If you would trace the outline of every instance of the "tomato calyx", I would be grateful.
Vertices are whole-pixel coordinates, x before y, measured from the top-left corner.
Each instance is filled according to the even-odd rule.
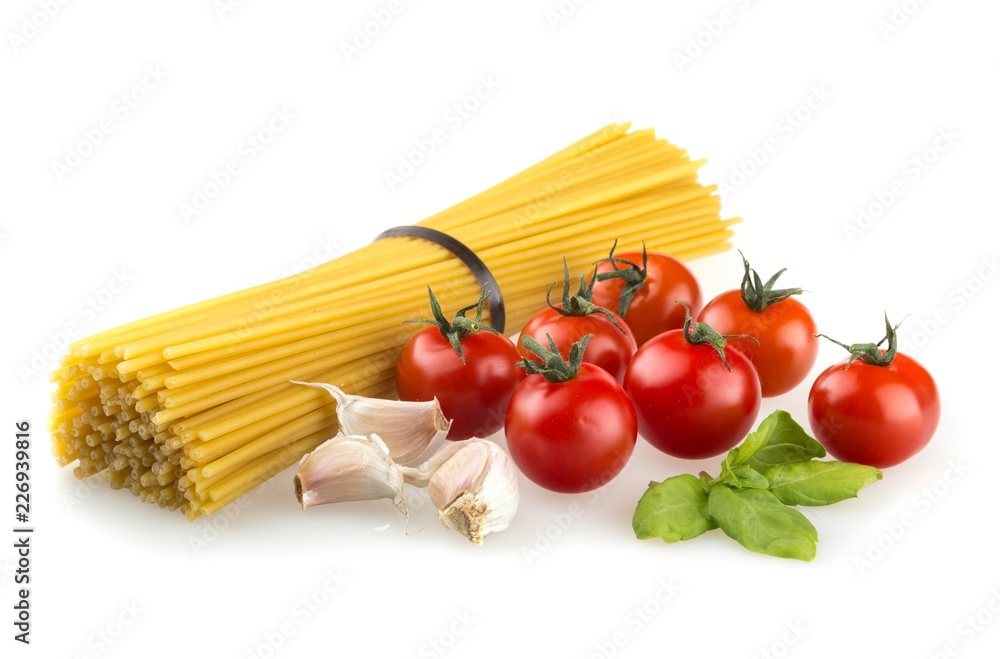
[[[756,270],[751,269],[750,264],[741,251],[739,251],[745,270],[740,289],[741,296],[747,307],[756,312],[760,313],[764,311],[770,306],[785,300],[793,295],[803,294],[803,288],[792,288],[773,290],[775,282],[787,268],[783,268],[773,275],[767,282],[763,282]]]
[[[598,263],[607,262],[611,264],[612,271],[595,274],[596,281],[604,281],[614,279],[623,279],[624,285],[619,297],[618,315],[625,317],[631,302],[636,293],[645,286],[647,274],[647,250],[643,240],[642,261],[641,266],[629,260],[615,257],[614,252],[617,245],[616,239],[607,259],[600,259]],[[628,265],[627,269],[619,269],[618,264]]]
[[[709,345],[716,351],[727,370],[732,371],[725,354],[726,339],[735,338],[745,338],[760,344],[755,337],[745,334],[721,334],[705,322],[694,322],[688,305],[683,300],[676,300],[675,303],[683,305],[685,310],[685,321],[681,331],[689,344],[694,345]]]
[[[876,366],[887,366],[891,365],[897,353],[897,336],[896,331],[903,321],[901,321],[894,326],[890,323],[886,312],[885,319],[886,335],[877,343],[870,343],[846,344],[836,340],[824,334],[819,334],[815,336],[825,338],[849,351],[850,357],[845,368],[849,368],[854,361],[858,359],[865,363]],[[888,342],[886,349],[882,351],[881,347],[884,342]]]
[[[436,325],[443,337],[447,339],[461,360],[464,365],[466,362],[460,341],[471,333],[483,331],[499,334],[497,330],[481,321],[484,307],[490,293],[487,287],[483,287],[480,297],[477,303],[459,309],[450,323],[444,315],[440,304],[429,285],[428,288],[430,305],[433,318],[408,320],[403,322]],[[473,309],[477,311],[474,319],[467,318],[466,314]]]
[[[579,373],[583,361],[583,357],[586,346],[594,335],[590,334],[583,336],[571,346],[569,353],[569,359],[564,359],[551,335],[547,335],[548,349],[531,336],[523,336],[522,345],[541,359],[542,364],[525,357],[519,365],[530,375],[538,374],[543,376],[550,382],[563,382],[574,379]]]
[[[549,308],[563,316],[572,317],[581,317],[598,313],[607,317],[616,328],[624,334],[628,333],[618,322],[614,315],[606,309],[594,305],[592,301],[596,279],[596,271],[588,283],[582,273],[580,276],[578,289],[575,295],[570,295],[570,279],[568,265],[564,257],[564,275],[561,305],[553,305],[551,301],[551,292],[557,286],[558,282],[552,284],[546,294],[546,302]]]

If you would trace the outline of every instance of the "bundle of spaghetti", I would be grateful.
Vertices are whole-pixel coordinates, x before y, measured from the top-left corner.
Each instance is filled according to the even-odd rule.
[[[73,465],[79,479],[105,471],[112,488],[125,489],[145,501],[181,511],[190,519],[216,512],[291,465],[337,431],[335,405],[325,393],[290,381],[326,381],[356,395],[394,397],[394,366],[401,347],[419,327],[402,321],[427,316],[427,286],[435,292],[447,312],[476,300],[482,285],[467,265],[442,245],[420,237],[389,236],[299,274],[135,321],[74,342],[52,379],[57,383],[50,423],[53,452],[61,466]],[[611,124],[483,192],[417,224],[456,238],[478,256],[495,278],[506,309],[506,332],[515,333],[544,302],[547,288],[561,277],[563,256],[573,272],[587,272],[617,239],[620,249],[648,248],[688,260],[727,249],[736,219],[723,220],[714,187],[700,184],[696,172],[704,161],[692,161],[684,150],[656,136],[651,129],[630,131],[629,124]]]

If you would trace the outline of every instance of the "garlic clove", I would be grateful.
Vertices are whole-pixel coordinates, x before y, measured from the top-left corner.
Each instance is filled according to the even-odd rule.
[[[366,436],[374,434],[378,435],[389,449],[389,454],[397,464],[405,466],[420,465],[438,452],[447,442],[446,438],[452,422],[446,418],[437,399],[425,402],[399,401],[350,395],[334,385],[293,381],[295,383],[325,390],[332,395],[337,402],[337,412],[341,430],[348,435]]]
[[[398,465],[391,459],[388,448],[378,435],[354,436],[341,433],[325,442],[303,458],[294,479],[296,497],[304,510],[315,505],[348,501],[374,500],[385,498],[392,500],[394,504],[404,515],[408,514],[403,496],[403,476]]]
[[[491,441],[478,439],[456,449],[430,476],[428,486],[431,500],[439,508],[439,518],[444,526],[457,531],[475,544],[481,545],[486,534],[506,529],[516,512],[519,501],[518,472],[509,455],[500,447]]]
[[[440,509],[445,507],[465,493],[474,490],[484,477],[490,459],[489,450],[484,444],[477,442],[459,449],[434,471],[428,482],[428,490],[432,502]]]

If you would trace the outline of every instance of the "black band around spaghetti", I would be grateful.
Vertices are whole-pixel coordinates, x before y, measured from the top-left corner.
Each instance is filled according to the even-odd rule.
[[[505,330],[505,322],[506,318],[504,300],[497,281],[485,264],[471,249],[453,237],[443,232],[422,226],[408,225],[394,227],[380,233],[374,241],[389,237],[410,237],[419,238],[442,246],[463,262],[468,267],[482,287],[489,286],[490,296],[487,300],[492,328],[503,334]]]

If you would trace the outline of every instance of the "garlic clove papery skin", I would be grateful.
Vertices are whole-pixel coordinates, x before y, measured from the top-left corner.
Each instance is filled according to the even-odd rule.
[[[458,448],[430,477],[428,485],[431,500],[439,508],[439,518],[444,526],[457,531],[475,544],[481,545],[485,535],[507,528],[517,509],[519,498],[518,472],[509,455],[499,445],[487,440],[471,440],[469,444]]]
[[[403,491],[403,476],[398,465],[390,457],[388,447],[377,435],[365,436],[351,436],[342,433],[322,444],[303,458],[294,479],[296,496],[304,510],[312,506],[337,502],[388,499],[405,515],[407,514]]]
[[[399,401],[350,395],[334,385],[293,381],[295,383],[325,390],[337,400],[337,413],[341,431],[348,435],[357,436],[378,435],[386,445],[394,462],[404,466],[420,465],[437,453],[447,442],[446,438],[452,422],[446,418],[437,399],[425,402]]]

